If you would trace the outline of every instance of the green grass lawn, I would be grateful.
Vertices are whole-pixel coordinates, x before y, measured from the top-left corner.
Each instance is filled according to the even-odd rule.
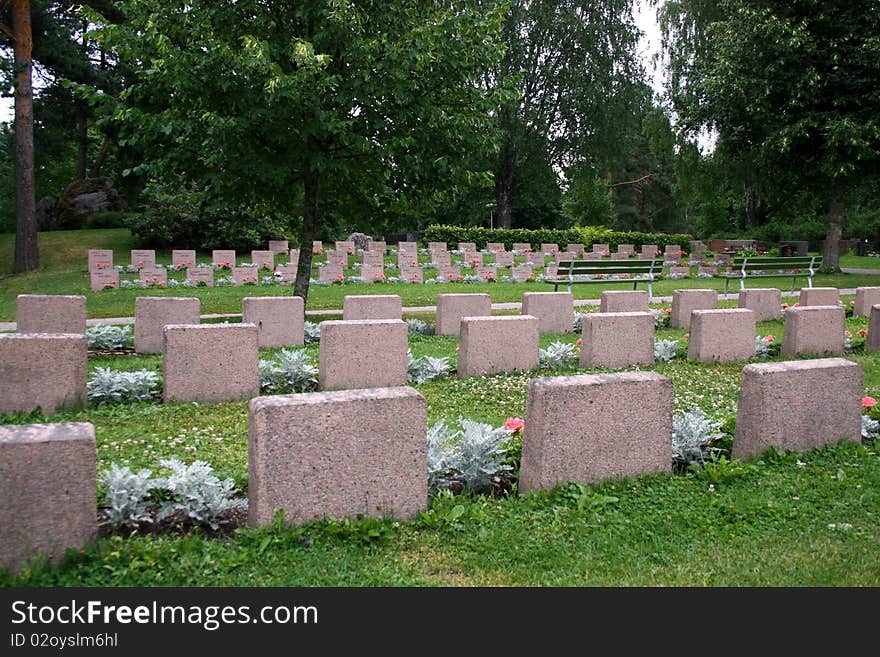
[[[13,235],[0,234],[0,321],[14,321],[16,295],[30,293],[59,294],[82,294],[86,296],[89,317],[128,317],[134,315],[134,300],[138,295],[165,296],[199,296],[203,314],[241,313],[241,301],[244,297],[289,294],[292,286],[262,286],[156,289],[118,289],[94,293],[90,291],[87,268],[87,252],[89,248],[113,248],[116,264],[128,264],[129,250],[137,246],[127,229],[46,232],[40,234],[41,270],[27,274],[10,276],[13,260]],[[519,302],[524,292],[553,290],[551,285],[538,283],[497,283],[481,284],[447,284],[423,285],[391,284],[314,286],[310,288],[307,309],[341,309],[346,294],[400,294],[405,306],[434,306],[438,294],[452,292],[479,292],[491,294],[493,302]],[[878,284],[879,276],[839,274],[815,276],[813,285],[846,288]],[[692,279],[659,281],[654,286],[655,296],[669,296],[675,288],[711,288],[723,291],[722,279]],[[575,285],[572,292],[577,299],[599,298],[603,290],[632,288],[630,283]],[[778,286],[785,291],[791,288],[791,279],[773,278],[751,283],[752,287]],[[171,260],[169,251],[157,251],[157,262],[168,264]],[[210,253],[199,253],[199,262],[210,262]],[[797,288],[806,283],[803,279],[797,279]],[[880,259],[859,258],[876,262],[880,268]],[[845,262],[844,266],[868,266]],[[182,272],[170,276],[183,279]],[[730,291],[737,291],[735,282]]]
[[[14,578],[0,576],[0,584],[34,586],[508,586],[880,586],[880,454],[876,445],[841,444],[803,454],[766,453],[760,459],[719,469],[612,481],[593,486],[566,485],[549,492],[525,496],[441,495],[432,499],[430,510],[414,521],[317,522],[298,527],[241,528],[228,537],[214,538],[198,531],[109,536],[59,567],[36,566]],[[96,427],[99,471],[112,462],[153,469],[160,458],[204,459],[223,477],[232,477],[243,492],[247,489],[247,403],[181,404],[139,403],[66,411],[37,421],[91,421]],[[461,416],[500,425],[507,417],[524,417],[527,385],[531,377],[587,372],[572,365],[562,369],[460,379],[451,377],[415,386],[428,402],[429,422],[454,422]],[[648,368],[668,376],[674,383],[676,410],[702,409],[729,429],[735,414],[742,364],[697,364],[680,359]],[[855,350],[849,357],[865,369],[865,393],[880,398],[880,355],[863,353],[857,333],[867,320],[847,319],[847,327],[855,336]],[[457,338],[412,335],[409,342],[414,355],[447,356],[455,363]],[[160,356],[113,355],[90,359],[90,368],[161,369]],[[759,323],[758,334],[782,339],[782,321]],[[542,336],[543,347],[555,340],[575,342],[576,335]],[[685,331],[662,329],[657,338],[681,339]],[[0,421],[25,422],[34,418],[5,416]],[[519,462],[516,442],[511,445],[510,462]],[[317,363],[317,345],[304,347]]]

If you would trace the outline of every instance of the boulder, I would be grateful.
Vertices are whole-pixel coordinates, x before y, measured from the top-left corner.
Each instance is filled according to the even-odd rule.
[[[350,241],[354,243],[355,250],[366,250],[367,248],[368,240],[371,240],[373,238],[362,233],[351,233],[346,239],[346,241]]]
[[[57,228],[62,229],[77,229],[83,226],[87,217],[91,214],[98,212],[113,211],[121,211],[126,209],[126,204],[114,187],[112,181],[105,179],[88,179],[72,182],[58,200],[57,211]]]

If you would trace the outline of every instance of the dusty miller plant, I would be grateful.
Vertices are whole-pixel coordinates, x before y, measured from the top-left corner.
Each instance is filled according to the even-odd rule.
[[[671,319],[670,314],[658,309],[649,309],[653,317],[654,321],[655,328],[667,328],[669,325]]]
[[[259,374],[261,391],[279,394],[295,392],[308,392],[316,389],[318,382],[318,368],[311,363],[306,352],[302,350],[283,349],[277,355],[275,360],[259,360]]]
[[[720,430],[721,423],[712,421],[699,408],[690,411],[678,412],[673,415],[673,425],[672,448],[674,462],[687,465],[704,463],[707,452],[712,450],[711,442],[724,436]]]
[[[406,320],[409,334],[430,335],[434,334],[433,328],[428,323],[416,318],[410,318]]]
[[[502,473],[512,470],[511,465],[504,463],[507,449],[505,444],[508,440],[511,432],[502,427],[494,428],[490,425],[459,418],[459,428],[455,429],[441,423],[431,428],[428,435],[428,453],[429,485],[433,491],[447,487],[457,482],[462,484],[466,489],[477,492],[490,488],[493,478]]]
[[[320,341],[320,324],[308,321],[304,322],[304,340],[306,344]]]
[[[132,472],[129,467],[111,463],[109,468],[101,473],[100,481],[106,489],[105,503],[108,508],[104,510],[104,515],[108,524],[114,528],[122,526],[136,527],[140,523],[153,521],[148,509],[148,499],[151,491],[163,485],[162,479],[151,479],[152,472],[144,468],[136,473]]]
[[[863,443],[867,445],[873,443],[880,434],[880,422],[874,420],[867,415],[861,415],[861,435]]]
[[[234,497],[235,489],[233,479],[220,480],[214,473],[210,465],[203,461],[196,461],[188,466],[175,458],[159,461],[162,466],[171,470],[171,474],[164,480],[163,487],[167,489],[173,497],[171,501],[165,502],[157,515],[157,521],[182,512],[192,520],[210,525],[215,531],[223,521],[221,517],[225,512],[246,506],[246,500]]]
[[[661,339],[654,342],[654,359],[661,362],[670,362],[676,358],[679,344],[678,340],[671,340]]]
[[[408,359],[407,380],[412,383],[419,384],[431,380],[444,377],[448,375],[450,370],[449,357],[437,358],[439,357],[424,356],[416,359],[408,349],[407,355]]]
[[[575,312],[573,322],[573,332],[576,334],[582,334],[583,319],[586,313]]]
[[[575,346],[576,345],[557,341],[550,344],[547,348],[539,350],[539,364],[541,368],[552,369],[557,369],[562,367],[577,356]]]
[[[119,326],[106,324],[102,324],[86,328],[86,336],[89,350],[119,350],[131,347],[133,343],[132,328],[130,325]]]
[[[127,371],[122,371],[99,367],[94,372],[91,379],[87,383],[87,398],[90,403],[99,404],[144,401],[149,401],[157,398],[160,391],[160,378],[158,373],[149,370]]]

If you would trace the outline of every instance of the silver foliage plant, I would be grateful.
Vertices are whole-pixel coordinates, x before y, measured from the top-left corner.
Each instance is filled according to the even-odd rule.
[[[670,318],[670,313],[657,309],[649,309],[653,317],[655,328],[667,328],[669,325],[671,317]]]
[[[320,324],[308,321],[304,322],[304,335],[305,343],[307,344],[320,341]]]
[[[86,328],[86,336],[89,350],[120,350],[133,346],[133,339],[132,328],[129,324],[120,326],[107,324],[100,324]]]
[[[654,359],[661,362],[670,362],[676,358],[679,344],[678,340],[671,340],[661,339],[654,342]]]
[[[87,384],[87,397],[89,402],[95,404],[120,403],[155,400],[160,393],[161,381],[158,373],[149,370],[127,371],[122,371],[99,367],[95,371]]]
[[[318,369],[310,362],[308,354],[304,350],[282,349],[277,355],[275,360],[267,360],[261,359],[259,363],[259,375],[261,392],[276,394],[307,392],[316,390],[318,382]]]
[[[215,531],[223,521],[222,517],[227,511],[245,507],[247,503],[245,499],[235,498],[235,488],[233,480],[229,478],[221,481],[213,472],[212,467],[204,461],[196,461],[188,465],[176,459],[167,459],[159,462],[162,466],[171,470],[171,474],[164,480],[163,487],[169,491],[173,499],[163,504],[157,516],[157,521],[181,512],[194,521],[209,524]]]
[[[434,331],[430,324],[419,319],[415,318],[408,318],[406,322],[409,334],[432,335]]]
[[[105,503],[108,508],[103,512],[107,523],[114,527],[126,526],[134,527],[143,522],[152,523],[153,519],[148,510],[148,500],[151,490],[161,487],[163,480],[152,478],[152,472],[144,468],[136,473],[131,471],[129,467],[111,463],[109,468],[101,473],[100,482],[106,489]]]
[[[575,312],[573,322],[573,332],[578,335],[582,334],[583,320],[585,313]]]
[[[861,436],[864,443],[869,444],[875,441],[880,434],[880,422],[874,420],[867,415],[861,415]]]
[[[550,344],[547,348],[539,350],[539,367],[547,369],[557,369],[564,366],[577,356],[575,345],[557,341]]]
[[[704,463],[707,453],[712,451],[711,443],[723,436],[720,422],[714,422],[699,409],[689,411],[677,412],[673,415],[673,425],[672,448],[674,462],[687,465]]]
[[[448,357],[439,357],[424,356],[419,358],[415,358],[409,349],[406,354],[408,359],[407,376],[408,382],[418,384],[438,378],[444,377],[448,375],[451,368]]]
[[[502,427],[495,428],[487,424],[459,418],[459,428],[453,428],[441,422],[430,428],[428,434],[428,465],[429,487],[433,492],[459,482],[467,489],[476,492],[489,488],[494,477],[513,468],[504,462],[507,450],[506,444],[512,432]]]

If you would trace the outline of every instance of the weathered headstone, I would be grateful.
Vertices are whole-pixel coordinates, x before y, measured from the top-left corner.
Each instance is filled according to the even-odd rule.
[[[713,309],[717,307],[718,291],[705,289],[675,289],[673,293],[672,309],[670,323],[670,328],[686,328],[690,327],[691,312],[696,309]]]
[[[131,266],[138,268],[145,267],[155,267],[156,262],[155,259],[155,250],[133,249],[131,252]]]
[[[539,330],[541,334],[549,333],[560,334],[572,332],[574,315],[573,298],[572,294],[568,292],[525,292],[523,296],[521,314],[536,317],[539,321]]]
[[[289,250],[289,240],[268,240],[268,250],[276,254],[282,254]]]
[[[621,372],[623,373],[536,378],[530,379],[527,397],[519,490],[523,493],[552,488],[569,480],[586,484],[608,479],[615,479],[671,470],[670,448],[672,431],[673,386],[671,380],[652,372]]]
[[[731,362],[747,360],[755,355],[756,317],[752,310],[744,308],[730,309],[698,310],[692,311],[691,318],[690,334],[688,342],[688,358],[706,362]]]
[[[207,267],[192,267],[187,269],[186,280],[196,286],[202,286],[203,283],[205,287],[213,287],[214,283],[214,269]]]
[[[558,252],[559,248],[558,244],[552,243],[542,243],[540,249],[541,253],[548,254],[554,254]]]
[[[251,263],[262,269],[274,270],[275,263],[274,259],[275,253],[270,250],[251,250]]]
[[[465,317],[491,316],[491,297],[487,294],[439,294],[437,298],[436,325],[436,335],[450,335],[459,336],[461,319]]]
[[[57,423],[53,424],[0,425],[0,499],[4,500],[0,508],[0,568],[15,572],[34,557],[44,557],[56,562],[63,558],[68,549],[81,550],[92,541],[97,531],[96,468],[96,448],[94,428],[91,423]]]
[[[321,323],[321,335],[319,355],[319,385],[322,390],[334,390],[364,388],[378,388],[407,385],[407,354],[408,336],[406,323],[399,319],[383,320],[361,320],[325,321]]]
[[[875,305],[880,304],[880,287],[860,287],[856,288],[856,294],[853,315],[857,317],[870,317],[871,313],[871,308]]]
[[[236,252],[233,250],[212,250],[212,263],[216,266],[231,269],[236,266]]]
[[[164,340],[165,348],[163,361],[164,401],[215,403],[251,399],[259,394],[258,328],[253,324],[239,323],[235,324],[167,325],[164,329]]]
[[[400,268],[400,277],[404,282],[411,283],[424,283],[424,276],[422,268],[417,266],[404,266]]]
[[[515,282],[526,282],[530,280],[534,280],[535,276],[532,266],[516,266],[511,269],[511,275]]]
[[[475,268],[474,275],[485,281],[493,280],[497,280],[497,272],[495,268],[491,266],[480,266]]]
[[[865,344],[865,352],[880,351],[880,304],[871,307],[869,323]]]
[[[343,309],[343,320],[371,320],[402,319],[402,298],[398,295],[345,295]]]
[[[782,362],[751,364],[743,368],[732,453],[734,458],[744,458],[760,454],[771,446],[781,450],[803,451],[844,440],[859,442],[861,438],[861,398],[863,394],[863,374],[860,365],[842,358],[829,358]]]
[[[365,282],[372,283],[377,283],[384,282],[386,278],[383,265],[363,265],[360,270],[360,276]]]
[[[649,296],[647,291],[641,290],[628,291],[624,290],[622,291],[603,291],[601,295],[600,308],[600,313],[641,312],[649,312]]]
[[[512,250],[517,253],[528,253],[533,251],[532,247],[530,243],[514,243]]]
[[[773,321],[778,320],[781,316],[781,290],[773,288],[754,288],[740,291],[738,301],[738,307],[752,310],[755,314],[756,321]]]
[[[246,324],[254,324],[258,330],[258,346],[262,348],[279,347],[304,344],[304,306],[302,297],[292,296],[281,297],[244,297],[243,302],[242,322]]]
[[[172,250],[172,267],[179,269],[193,267],[196,265],[196,250]]]
[[[0,335],[0,413],[30,413],[39,407],[45,416],[62,408],[78,406],[86,402],[87,362],[87,342],[84,334],[9,333]]]
[[[653,351],[654,343],[654,324],[653,315],[648,312],[620,312],[616,313],[589,313],[584,315],[582,321],[582,342],[580,356],[580,364],[581,368],[604,367],[617,369],[639,365],[651,365],[654,361]]]
[[[18,295],[16,301],[16,333],[50,333],[85,334],[86,328],[86,297],[79,295]]]
[[[845,312],[843,306],[811,306],[791,307],[785,311],[784,335],[781,350],[782,356],[809,355],[821,356],[830,355],[843,355],[844,349]]]
[[[164,327],[170,324],[200,324],[200,300],[196,297],[154,297],[142,296],[135,299],[135,330],[134,339],[135,351],[140,354],[153,353],[163,353]]]
[[[435,264],[438,268],[449,267],[451,266],[451,254],[447,251],[431,251],[431,262]]]
[[[92,291],[100,291],[106,289],[119,288],[119,273],[114,269],[98,269],[90,272],[90,286]]]
[[[578,243],[569,243],[566,248],[566,251],[579,255],[585,253],[585,248],[584,244]]]
[[[460,377],[476,376],[521,370],[532,370],[538,368],[540,343],[539,322],[537,318],[527,315],[516,316],[480,317],[463,317],[461,321],[461,336],[458,359],[458,373]]]
[[[798,301],[800,306],[830,306],[837,305],[840,300],[839,289],[826,287],[815,287],[813,288],[804,288],[800,290],[799,299]]]
[[[113,265],[113,251],[108,249],[92,249],[88,251],[88,268],[89,272],[104,269],[112,269]]]
[[[258,267],[234,267],[231,272],[233,285],[237,286],[250,285],[258,285],[260,278],[260,272]]]
[[[498,267],[508,268],[513,266],[514,262],[514,256],[512,252],[495,252],[495,266]]]
[[[163,268],[151,267],[145,267],[140,269],[139,274],[139,279],[147,285],[163,287],[167,285],[167,270]]]
[[[507,250],[503,243],[493,243],[489,242],[491,243],[487,243],[486,250],[491,253],[503,252]]]
[[[337,265],[325,265],[322,267],[318,268],[320,282],[327,283],[344,282],[345,276],[342,267]]]
[[[400,387],[260,397],[250,402],[248,463],[249,467],[249,524],[254,527],[271,524],[280,510],[288,523],[300,523],[327,517],[340,518],[362,516],[408,519],[427,508],[427,415],[425,398],[412,388]]]

